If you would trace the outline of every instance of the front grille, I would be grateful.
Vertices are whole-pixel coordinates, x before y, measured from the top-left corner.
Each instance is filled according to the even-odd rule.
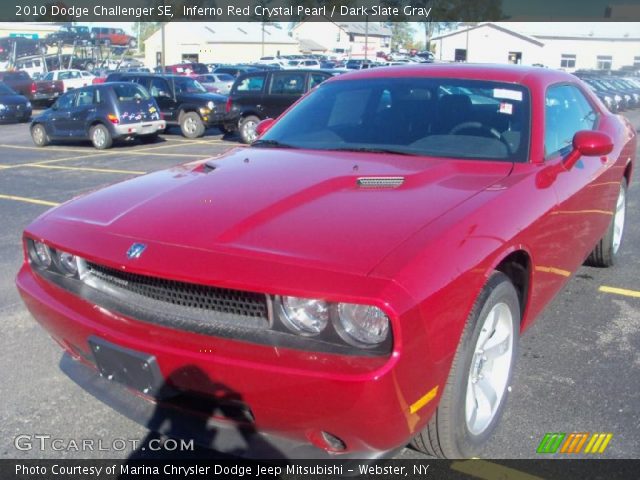
[[[238,327],[269,327],[269,311],[267,298],[265,294],[235,290],[165,279],[126,272],[88,262],[86,262],[86,275],[82,278],[85,284],[109,294],[116,305],[126,305],[134,308],[154,311],[157,318],[168,315],[188,322],[207,323],[230,323]]]

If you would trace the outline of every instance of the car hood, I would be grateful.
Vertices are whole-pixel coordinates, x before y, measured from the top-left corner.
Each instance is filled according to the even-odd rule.
[[[509,174],[513,164],[505,162],[471,161],[380,154],[308,151],[265,148],[238,149],[204,163],[199,162],[139,177],[84,196],[53,210],[45,219],[51,221],[82,223],[110,234],[130,238],[134,241],[156,242],[207,251],[239,251],[286,258],[340,271],[366,275],[389,253],[411,235],[435,219]],[[394,187],[368,187],[359,185],[359,178],[402,177],[403,185]]]
[[[13,94],[9,94],[7,95],[0,95],[0,104],[9,105],[19,105],[27,103],[27,98],[21,95]]]
[[[226,97],[221,95],[210,93],[198,93],[200,94],[192,93],[184,93],[180,95],[180,100],[184,102],[185,101],[191,101],[200,104],[204,104],[210,101],[220,104],[226,104]]]

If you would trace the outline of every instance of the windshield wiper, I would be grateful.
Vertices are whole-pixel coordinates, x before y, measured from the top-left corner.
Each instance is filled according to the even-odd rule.
[[[257,146],[260,147],[264,147],[285,148],[298,148],[288,144],[282,143],[276,140],[269,140],[265,139],[263,140],[257,140],[250,145],[253,147]]]
[[[382,148],[370,147],[340,147],[338,148],[331,148],[326,150],[339,151],[355,152],[378,153],[396,154],[401,155],[416,156],[417,154],[400,150]]]

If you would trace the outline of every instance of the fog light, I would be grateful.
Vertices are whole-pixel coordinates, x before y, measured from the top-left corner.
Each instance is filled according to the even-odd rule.
[[[76,256],[67,252],[60,251],[58,254],[58,261],[60,266],[62,270],[66,275],[73,276],[77,274],[78,270],[77,260]]]

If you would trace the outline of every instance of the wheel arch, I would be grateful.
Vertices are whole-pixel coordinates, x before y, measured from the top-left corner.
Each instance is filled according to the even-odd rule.
[[[626,180],[627,183],[627,187],[629,187],[631,183],[631,181],[633,170],[633,162],[629,159],[625,168],[623,176]]]
[[[520,323],[521,329],[527,323],[526,314],[529,301],[531,282],[532,264],[529,252],[523,248],[519,248],[511,251],[507,254],[495,265],[494,270],[499,271],[506,275],[512,283],[517,291],[521,309],[521,314]]]

